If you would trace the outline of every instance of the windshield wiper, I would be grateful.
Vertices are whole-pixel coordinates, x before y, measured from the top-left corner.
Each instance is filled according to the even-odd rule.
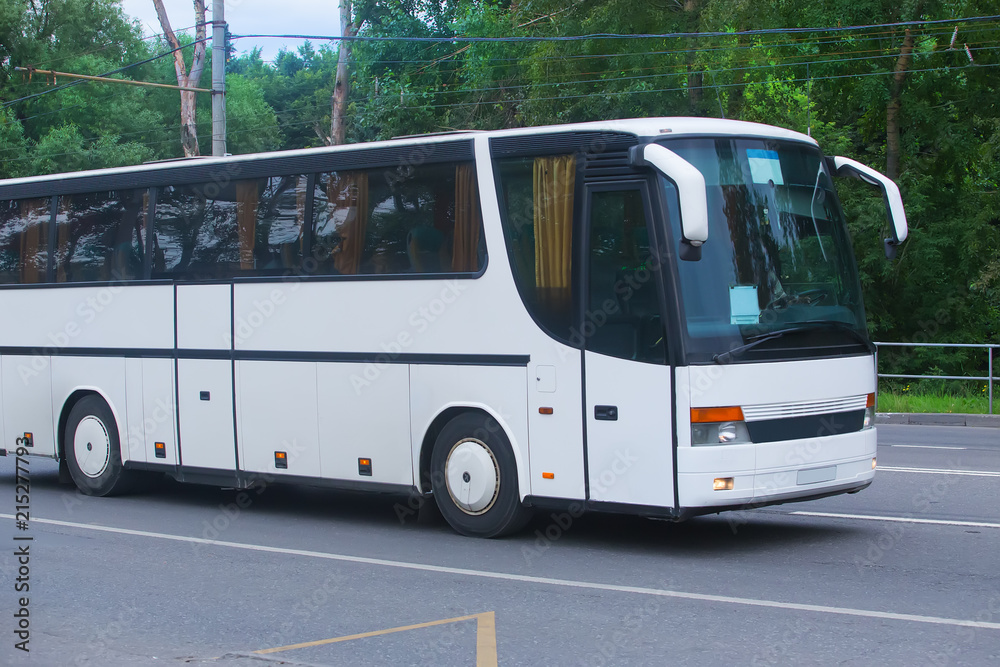
[[[764,333],[749,337],[747,343],[732,349],[727,352],[717,354],[713,356],[713,361],[719,364],[728,364],[734,356],[741,354],[765,342],[791,334],[815,331],[823,329],[831,329],[848,333],[865,346],[870,352],[874,352],[874,346],[867,337],[848,324],[840,321],[814,320],[798,322],[796,326]]]

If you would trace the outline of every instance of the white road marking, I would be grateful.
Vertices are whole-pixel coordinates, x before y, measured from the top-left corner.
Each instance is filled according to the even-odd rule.
[[[911,517],[903,517],[868,515],[861,515],[834,513],[802,511],[792,511],[791,515],[865,520],[937,525],[990,528],[1000,529],[1000,523],[942,520]]]
[[[1000,477],[1000,471],[968,470],[925,468],[883,466],[878,466],[876,471],[899,472],[921,474],[936,474],[966,476],[993,477]]]
[[[830,614],[951,626],[1000,630],[1000,622],[991,622],[821,605],[806,604],[669,590],[514,574],[347,555],[233,542],[96,525],[37,518],[32,518],[33,523],[199,544],[261,552],[314,558],[403,569],[561,587],[625,593],[709,602]],[[14,519],[14,515],[0,514],[0,518]]]
[[[966,450],[966,447],[942,446],[913,445],[899,444],[889,444],[888,447],[911,448],[933,449],[952,450]]]

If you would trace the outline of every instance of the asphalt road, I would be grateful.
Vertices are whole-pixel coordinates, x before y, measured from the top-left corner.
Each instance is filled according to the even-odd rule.
[[[2,665],[347,665],[487,665],[495,655],[500,665],[844,664],[983,665],[1000,662],[1000,430],[987,428],[880,426],[879,471],[873,486],[857,495],[705,517],[680,524],[594,514],[571,520],[541,515],[522,535],[487,541],[460,537],[439,521],[418,521],[395,499],[298,488],[269,487],[259,494],[155,482],[140,495],[92,499],[58,483],[54,463],[31,461],[30,529],[14,529],[14,460],[0,458],[0,659]],[[30,654],[15,649],[19,605],[14,549],[30,544]]]

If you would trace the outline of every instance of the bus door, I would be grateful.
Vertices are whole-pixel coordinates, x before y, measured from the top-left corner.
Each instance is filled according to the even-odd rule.
[[[232,346],[232,285],[228,284],[176,285],[177,379],[180,463],[185,468],[196,468],[235,471],[237,466],[235,440],[234,397]]]
[[[585,261],[582,279],[581,330],[586,341],[584,354],[587,466],[589,499],[598,501],[666,507],[674,507],[671,370],[667,364],[657,258],[651,251],[655,246],[650,228],[651,204],[645,180],[617,180],[586,184],[584,218]]]

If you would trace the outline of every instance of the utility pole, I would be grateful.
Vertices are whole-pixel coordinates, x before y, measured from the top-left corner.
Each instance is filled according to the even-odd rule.
[[[213,0],[212,11],[213,32],[212,37],[212,125],[213,129],[212,148],[212,156],[224,156],[226,152],[226,116],[225,93],[225,74],[226,64],[225,41],[226,25],[224,15],[224,0]]]

